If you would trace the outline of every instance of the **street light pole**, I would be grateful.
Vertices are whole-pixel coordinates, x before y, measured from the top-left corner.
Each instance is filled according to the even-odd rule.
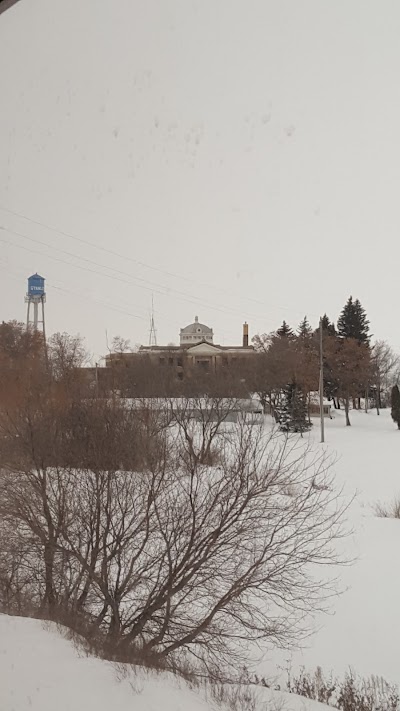
[[[322,320],[322,316],[319,323],[320,347],[320,371],[319,386],[320,408],[320,419],[321,439],[321,443],[324,443],[325,439],[324,430],[324,409],[323,405],[324,401],[323,394],[324,396],[324,390],[323,367],[323,341]]]

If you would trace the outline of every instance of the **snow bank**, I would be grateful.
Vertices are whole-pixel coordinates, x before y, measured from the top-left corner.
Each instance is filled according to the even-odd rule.
[[[116,666],[102,660],[81,656],[70,641],[64,638],[51,626],[36,620],[0,615],[0,711],[79,711],[150,711],[216,711],[217,707],[212,701],[207,701],[204,693],[190,690],[186,683],[169,674],[156,674],[139,668],[135,673],[123,665]],[[259,688],[255,690],[258,698],[257,711],[326,711],[327,707],[293,695],[283,694]],[[125,676],[124,669],[129,670]]]
[[[55,629],[47,628],[40,621],[0,615],[0,711],[80,711],[111,711],[127,711],[131,709],[138,711],[206,711],[213,709],[199,695],[189,689],[186,684],[169,675],[146,674],[142,671],[122,679],[112,664],[97,659],[80,656],[72,643],[61,637]]]

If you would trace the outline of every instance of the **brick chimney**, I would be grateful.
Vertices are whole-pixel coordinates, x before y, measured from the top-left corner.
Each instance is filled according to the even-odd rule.
[[[248,329],[248,325],[246,321],[243,325],[243,344],[242,344],[244,348],[248,347],[249,343]]]

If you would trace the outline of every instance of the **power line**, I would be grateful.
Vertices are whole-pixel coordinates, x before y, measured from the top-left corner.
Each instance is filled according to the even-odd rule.
[[[132,275],[127,272],[104,265],[95,261],[50,245],[42,241],[6,227],[0,225],[0,230],[10,233],[32,242],[37,243],[71,257],[117,273],[128,277],[130,281],[116,276],[85,267],[79,264],[75,264],[54,256],[16,244],[0,238],[0,241],[11,246],[44,256],[53,260],[73,267],[127,284],[133,284],[133,280],[144,282],[144,285],[136,284],[137,287],[160,294],[164,296],[169,292],[177,294],[182,300],[197,306],[200,305],[219,312],[231,315],[238,315],[242,316],[243,311],[235,310],[229,307],[218,307],[196,297],[191,297],[185,293],[170,287],[166,287]],[[250,314],[254,318],[259,318],[259,315],[255,316]]]
[[[125,261],[129,261],[143,267],[171,277],[183,280],[193,284],[193,279],[184,275],[168,271],[126,255],[94,243],[81,237],[76,236],[42,222],[29,217],[21,213],[9,209],[2,206],[0,206],[1,210],[15,216],[26,220],[38,226],[40,226],[53,232],[66,237],[72,239],[92,248],[96,249],[117,257]],[[208,288],[215,288],[215,286],[201,282],[197,280],[200,286],[205,286]]]
[[[56,290],[64,292],[74,296],[77,298],[83,298],[98,304],[102,306],[140,320],[146,321],[145,317],[131,312],[118,306],[105,302],[80,292],[53,284],[46,279],[46,286]],[[7,265],[3,263],[0,268],[4,271],[16,281],[20,282],[20,275],[17,275],[11,271]]]
[[[32,242],[37,243],[73,258],[82,261],[92,264],[101,268],[110,270],[136,280],[147,282],[147,280],[131,275],[128,273],[103,264],[98,263],[93,260],[86,258],[74,253],[53,246],[36,238],[31,237],[6,227],[0,225],[0,230],[10,233]],[[46,254],[46,256],[57,261],[60,261],[73,267],[82,268],[81,266],[55,258],[50,255]],[[102,275],[111,278],[111,275],[103,274],[100,272],[94,272]],[[22,249],[28,249],[20,245],[16,245],[12,245]],[[39,254],[44,254],[40,252],[36,252]],[[35,250],[27,250],[33,252]],[[146,286],[141,288],[147,288]]]
[[[106,302],[100,301],[100,300],[81,292],[57,285],[46,279],[46,284],[51,290],[55,290],[66,293],[77,299],[81,299],[82,298],[86,300],[118,313],[132,317],[139,320],[146,321],[145,317],[133,313],[119,306]],[[2,269],[6,273],[8,277],[21,284],[21,279],[25,279],[25,272],[21,272],[18,274],[10,269],[8,264],[4,262],[0,264],[0,270]],[[175,327],[176,327],[176,322],[163,316],[163,319]]]
[[[195,282],[200,286],[215,290],[220,293],[230,295],[228,291],[215,286],[184,275],[168,271],[126,255],[120,253],[114,250],[96,244],[90,241],[67,232],[51,226],[43,222],[34,219],[20,212],[15,211],[0,205],[1,210],[15,216],[60,235],[69,238],[93,248],[127,261],[134,263],[140,266],[177,279],[183,280],[192,284]],[[243,300],[265,307],[265,302],[259,300],[248,296],[242,296]],[[290,307],[269,303],[269,305],[277,309],[285,311],[291,310]],[[310,312],[310,315],[317,316]],[[299,314],[303,312],[298,311]]]
[[[65,287],[59,286],[46,279],[47,287],[70,294],[77,298],[82,298],[119,313],[130,316],[134,318],[146,321],[148,317],[141,316],[130,311],[120,305],[116,305],[109,302],[102,301],[90,295],[81,292],[76,289],[72,290]],[[14,274],[14,280],[18,281],[26,277],[25,273],[21,272],[19,275],[15,276],[15,272],[11,271],[7,263],[3,262],[3,270],[8,274],[6,275]],[[162,317],[164,322],[171,324],[175,329],[177,325],[175,320],[174,321],[162,312],[158,312]],[[25,247],[18,245],[20,248],[30,252],[35,253],[35,251]],[[10,245],[10,243],[0,239],[0,240]]]

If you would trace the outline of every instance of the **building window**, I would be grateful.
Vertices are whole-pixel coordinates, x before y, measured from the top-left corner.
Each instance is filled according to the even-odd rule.
[[[168,361],[170,366],[172,366],[174,362],[174,359],[171,357],[169,357]]]
[[[182,358],[178,357],[180,358],[177,358],[177,365],[181,367],[183,366],[183,363]]]
[[[164,357],[160,357],[159,360],[160,365],[164,365],[165,363],[165,359]]]
[[[196,360],[196,365],[198,366],[202,369],[207,372],[210,370],[210,362],[209,360],[201,359],[203,360],[198,359],[200,360]]]

